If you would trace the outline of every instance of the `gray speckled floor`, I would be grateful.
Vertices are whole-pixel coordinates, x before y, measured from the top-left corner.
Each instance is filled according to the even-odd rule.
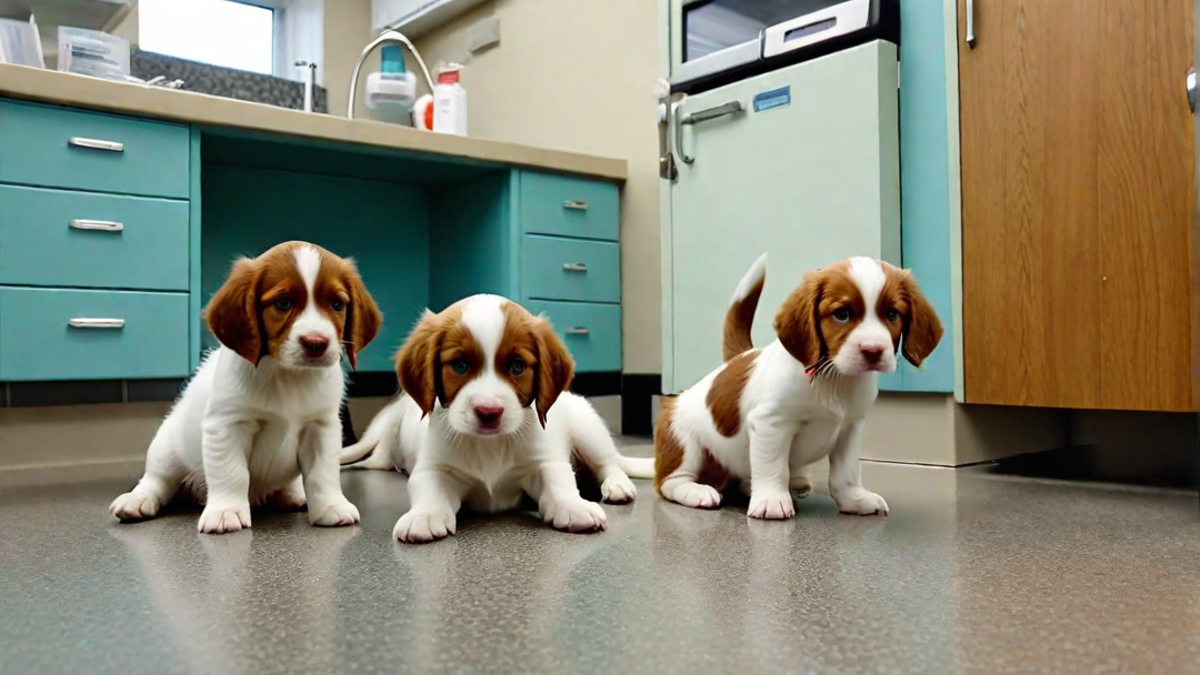
[[[453,539],[420,548],[395,544],[389,532],[407,503],[402,476],[375,472],[346,474],[347,493],[365,514],[361,527],[335,530],[310,529],[303,514],[256,514],[253,530],[226,536],[196,535],[194,512],[136,525],[117,525],[106,518],[107,501],[129,485],[102,484],[4,494],[0,503],[0,672],[9,673],[637,673],[1194,673],[1200,658],[1200,511],[1195,493],[1161,492],[1000,478],[979,470],[960,471],[867,464],[866,483],[890,499],[889,519],[838,516],[830,498],[818,493],[801,504],[794,522],[748,522],[739,506],[706,513],[663,503],[645,483],[634,506],[608,506],[610,530],[596,535],[559,534],[522,515],[467,520]]]

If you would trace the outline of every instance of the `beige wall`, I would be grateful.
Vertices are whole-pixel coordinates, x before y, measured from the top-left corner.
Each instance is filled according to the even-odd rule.
[[[342,117],[346,114],[349,97],[349,85],[353,67],[363,48],[374,36],[370,26],[371,0],[326,0],[324,11],[324,50],[323,61],[318,64],[322,82],[328,93],[328,112]],[[379,54],[375,53],[364,67],[359,88],[359,97],[365,86],[365,73],[378,69]]]
[[[415,41],[431,70],[440,61],[464,62],[463,83],[468,92],[469,134],[473,136],[622,158],[629,162],[629,180],[622,193],[622,270],[624,371],[635,373],[658,373],[661,367],[660,314],[661,297],[656,112],[653,89],[657,73],[657,4],[650,0],[493,0]],[[469,57],[465,43],[466,31],[474,22],[493,14],[499,17],[501,44]]]

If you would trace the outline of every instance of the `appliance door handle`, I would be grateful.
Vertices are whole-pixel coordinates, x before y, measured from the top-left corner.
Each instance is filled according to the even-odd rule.
[[[687,153],[684,147],[682,130],[684,125],[692,125],[730,115],[735,115],[744,112],[744,106],[740,100],[734,100],[723,104],[688,114],[679,119],[675,126],[675,146],[681,158],[684,163],[691,164],[695,161],[695,157]]]
[[[80,137],[71,137],[68,141],[68,145],[75,147],[122,153],[124,149],[124,145],[120,142]]]
[[[84,329],[122,329],[125,325],[125,320],[118,318],[81,318],[72,318],[68,320],[68,325],[73,328]]]
[[[1186,85],[1187,97],[1191,113],[1196,113],[1198,100],[1197,81],[1197,72],[1195,67],[1190,67],[1186,79]]]
[[[115,221],[110,221],[86,219],[72,219],[69,224],[71,228],[80,230],[95,231],[119,233],[123,231],[124,227],[123,223]]]
[[[965,42],[969,49],[974,49],[976,41],[975,33],[974,0],[965,0],[966,25],[965,32]]]

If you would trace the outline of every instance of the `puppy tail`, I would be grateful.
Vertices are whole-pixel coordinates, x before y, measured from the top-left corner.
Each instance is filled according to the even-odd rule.
[[[765,281],[767,254],[763,253],[752,265],[740,281],[731,299],[724,322],[722,348],[723,361],[728,361],[738,355],[753,348],[751,332],[755,313],[758,305]]]
[[[654,457],[629,457],[619,453],[618,458],[619,466],[630,478],[645,479],[651,479],[655,478]]]
[[[399,404],[400,398],[397,398],[378,413],[358,443],[343,448],[339,459],[343,469],[360,469],[391,470],[395,468],[393,448],[398,442],[401,418]]]

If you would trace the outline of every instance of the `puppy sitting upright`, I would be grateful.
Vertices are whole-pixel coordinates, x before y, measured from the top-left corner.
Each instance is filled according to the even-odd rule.
[[[784,520],[795,515],[791,492],[811,489],[803,468],[828,456],[830,461],[829,491],[843,513],[887,515],[887,501],[862,487],[859,460],[865,416],[878,394],[878,374],[896,370],[898,352],[918,367],[939,343],[944,328],[909,272],[877,260],[858,256],[809,273],[782,305],[774,321],[777,340],[762,349],[753,349],[749,329],[765,278],[765,254],[743,278],[727,312],[723,350],[726,363],[674,399],[665,399],[655,429],[656,485],[663,498],[691,507],[714,508],[720,504],[722,488],[730,478],[750,481],[749,517]]]
[[[109,512],[123,521],[152,518],[183,484],[205,506],[197,527],[204,533],[224,533],[251,527],[250,507],[268,503],[287,508],[306,508],[313,525],[336,526],[358,523],[358,509],[343,496],[338,462],[341,442],[339,405],[344,393],[344,373],[340,365],[343,344],[352,368],[357,355],[378,333],[382,317],[352,262],[306,242],[289,242],[275,246],[257,258],[237,260],[230,275],[206,308],[207,324],[222,346],[208,355],[158,431],[149,448],[145,473],[135,488],[113,501]]]
[[[387,421],[414,405],[420,411],[410,415],[408,446],[401,459],[410,476],[408,483],[411,507],[394,526],[395,538],[407,542],[428,542],[455,533],[457,511],[464,504],[481,513],[515,509],[524,493],[537,502],[543,520],[556,528],[576,532],[606,529],[608,519],[602,507],[581,497],[571,459],[574,451],[609,486],[606,495],[614,501],[629,501],[634,490],[622,466],[637,470],[643,463],[619,456],[602,421],[585,399],[564,392],[573,378],[574,362],[547,320],[502,297],[478,294],[459,301],[438,314],[426,312],[397,355],[397,373],[405,396],[396,402],[377,432],[368,432],[368,437],[397,434],[400,420]],[[428,417],[427,429],[410,423]]]

